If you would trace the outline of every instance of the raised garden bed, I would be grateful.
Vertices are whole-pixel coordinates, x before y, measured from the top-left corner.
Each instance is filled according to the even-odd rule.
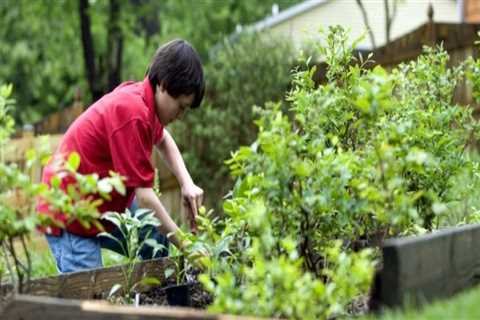
[[[141,306],[137,307],[124,305],[115,305],[99,299],[105,299],[113,285],[123,281],[121,266],[117,266],[73,273],[63,274],[56,276],[32,280],[26,294],[12,297],[10,293],[12,289],[10,285],[4,285],[0,287],[0,296],[6,297],[2,303],[0,314],[0,319],[37,319],[40,311],[44,318],[52,319],[140,319],[245,319],[238,317],[208,314],[204,309],[211,300],[210,296],[202,290],[200,284],[196,283],[187,286],[191,298],[187,301],[176,301],[188,308],[173,308],[168,305],[167,292],[174,284],[171,279],[165,279],[164,272],[166,268],[173,267],[173,262],[167,258],[138,262],[133,273],[133,281],[137,282],[145,277],[156,277],[162,284],[157,287],[142,286],[138,289],[141,293],[139,301]]]
[[[189,285],[190,300],[180,299],[179,304],[187,307],[172,307],[167,298],[167,291],[176,284],[170,279],[165,279],[164,270],[173,267],[173,263],[168,257],[136,264],[133,278],[135,282],[145,277],[156,277],[162,284],[156,287],[140,286],[140,307],[121,305],[115,305],[99,299],[105,299],[112,286],[123,281],[121,266],[116,266],[32,280],[26,295],[19,295],[5,299],[0,315],[1,319],[36,319],[40,311],[47,319],[136,319],[140,318],[151,319],[247,319],[249,318],[210,314],[203,310],[211,300],[198,283]],[[382,248],[383,260],[383,268],[377,272],[371,298],[370,310],[376,311],[386,308],[419,305],[441,298],[447,298],[467,288],[477,285],[480,281],[480,254],[475,246],[480,242],[480,225],[469,225],[460,227],[444,229],[427,235],[387,240]],[[7,297],[12,288],[8,285],[2,285],[0,289],[0,296]]]
[[[114,267],[101,268],[79,272],[61,274],[57,276],[36,279],[32,280],[26,293],[37,296],[45,296],[70,299],[100,299],[117,283],[122,283],[123,277],[121,266],[112,266]],[[164,274],[164,270],[169,267],[173,267],[171,260],[167,258],[158,259],[141,262],[135,265],[133,276],[133,282],[138,282],[144,277],[155,277],[162,283],[166,282]],[[5,285],[0,288],[0,295],[6,295],[11,288],[9,285]],[[144,291],[149,288],[139,288]]]
[[[448,298],[461,291],[479,284],[480,280],[480,252],[477,247],[480,242],[480,225],[476,224],[440,230],[426,235],[387,240],[382,248],[383,262],[383,269],[376,274],[371,309],[379,310],[385,307],[399,307],[425,304],[440,298]]]
[[[213,320],[254,319],[254,318],[223,315],[215,315],[194,309],[184,308],[160,307],[149,307],[145,306],[139,307],[113,305],[103,301],[93,301],[61,299],[57,298],[20,295],[15,297],[5,308],[0,316],[1,320],[38,320],[39,318],[51,320],[95,320],[99,319],[104,320],[121,320],[154,319],[163,320],[170,319],[174,320],[179,319],[200,319]]]

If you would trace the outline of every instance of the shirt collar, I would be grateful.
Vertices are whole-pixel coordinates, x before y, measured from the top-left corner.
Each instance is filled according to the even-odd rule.
[[[144,89],[143,94],[143,98],[148,108],[154,111],[155,114],[155,102],[153,89],[149,80],[147,75],[147,77],[144,78],[143,83],[143,87]]]

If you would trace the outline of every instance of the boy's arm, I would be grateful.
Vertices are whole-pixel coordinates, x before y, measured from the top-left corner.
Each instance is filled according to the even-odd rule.
[[[171,218],[164,207],[152,188],[135,188],[135,193],[138,203],[138,207],[144,208],[153,209],[158,219],[160,220],[161,224],[159,228],[161,233],[166,236],[168,236],[168,238],[177,248],[181,249],[182,245],[177,235],[179,228],[176,224]]]
[[[166,164],[176,177],[181,187],[182,196],[184,203],[190,211],[191,217],[191,225],[194,232],[196,228],[195,223],[195,217],[198,211],[198,208],[202,205],[204,193],[202,189],[195,185],[186,167],[180,152],[174,140],[167,130],[164,128],[164,135],[162,140],[157,144],[157,148],[159,149]]]

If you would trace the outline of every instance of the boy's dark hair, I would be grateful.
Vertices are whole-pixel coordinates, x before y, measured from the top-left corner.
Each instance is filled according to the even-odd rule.
[[[186,95],[195,94],[191,108],[197,108],[200,104],[204,96],[205,86],[202,66],[199,55],[191,45],[186,41],[180,39],[176,39],[165,44],[160,47],[155,54],[151,63],[147,71],[148,78],[155,93],[157,84],[160,84],[167,90],[168,94],[175,98],[183,94]]]

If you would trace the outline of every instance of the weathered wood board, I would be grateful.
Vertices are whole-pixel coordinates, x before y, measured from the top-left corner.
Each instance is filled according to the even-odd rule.
[[[387,240],[383,247],[383,269],[378,273],[372,299],[377,307],[395,307],[407,305],[420,305],[438,298],[449,297],[462,290],[480,283],[480,225],[469,225],[460,227],[444,229],[427,235]]]
[[[185,308],[159,307],[155,307],[141,306],[141,307],[113,305],[103,301],[88,301],[70,300],[54,298],[18,295],[8,304],[0,315],[1,320],[36,320],[40,319],[57,320],[136,320],[140,319],[159,320],[201,319],[210,320],[232,320],[236,319],[240,320],[255,319],[255,318],[210,314],[205,311]]]
[[[79,272],[62,274],[57,276],[36,279],[32,280],[27,294],[38,296],[44,296],[73,299],[93,299],[110,290],[114,284],[123,282],[122,266],[115,266],[111,267],[95,269]],[[136,264],[133,274],[134,283],[139,281],[144,277],[154,277],[163,283],[164,279],[164,270],[175,265],[169,258],[153,259]],[[0,286],[0,295],[9,289],[8,285]]]

